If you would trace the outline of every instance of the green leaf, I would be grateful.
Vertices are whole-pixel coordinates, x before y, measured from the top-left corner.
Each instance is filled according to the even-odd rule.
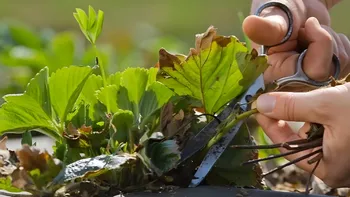
[[[100,35],[103,27],[104,17],[104,12],[100,10],[99,9],[97,19],[97,23],[94,25],[96,26],[95,29],[95,42],[97,39]]]
[[[161,72],[158,76],[158,80],[166,85],[180,95],[188,95],[201,101],[206,113],[214,114],[225,104],[243,93],[268,66],[266,57],[259,56],[255,50],[250,53],[243,43],[239,42],[237,38],[233,36],[226,37],[217,35],[215,28],[211,27],[205,33],[197,36],[195,49],[192,49],[188,56],[180,55],[172,55],[162,48],[159,53],[159,64]]]
[[[72,124],[75,126],[79,127],[83,125],[91,125],[92,123],[91,119],[89,117],[89,109],[87,105],[83,101],[78,105],[77,105],[73,113],[70,113],[67,118],[67,124]],[[69,128],[69,126],[66,127]]]
[[[12,181],[10,177],[11,176],[6,176],[8,177],[1,177],[0,180],[0,189],[3,190],[8,191],[6,192],[11,192],[15,193],[22,192],[22,190],[16,187],[12,186]]]
[[[101,76],[99,75],[92,74],[88,79],[85,84],[81,93],[79,101],[82,100],[83,100],[85,104],[89,105],[89,116],[91,120],[95,120],[97,111],[96,112],[95,108],[98,103],[98,100],[96,94],[98,90],[102,87],[103,87],[103,81]]]
[[[234,185],[239,187],[242,186],[251,186],[259,188],[263,187],[262,186],[262,170],[259,164],[250,165],[246,165],[242,166],[241,164],[246,161],[254,159],[258,159],[258,153],[254,150],[243,150],[239,149],[227,148],[221,156],[207,176],[206,181],[211,185]],[[248,129],[247,130],[247,125],[243,125],[228,147],[232,145],[256,145],[252,139]]]
[[[118,110],[117,103],[117,91],[118,91],[116,86],[114,85],[108,85],[110,86],[103,87],[99,90],[97,92],[97,97],[100,102],[104,104],[107,108],[108,109],[110,109],[112,113],[118,112],[116,111]]]
[[[1,61],[3,65],[12,66],[21,66],[25,65],[36,70],[36,69],[40,69],[47,65],[47,61],[44,52],[38,49],[33,49],[28,47],[22,46],[18,45],[20,46],[14,46],[10,48],[3,50],[0,54],[0,61]]]
[[[116,129],[116,131],[114,134],[113,138],[115,141],[122,142],[127,142],[135,143],[134,134],[131,132],[133,132],[131,129],[133,125],[134,120],[134,116],[132,112],[128,110],[123,110],[119,109],[113,116],[112,123]]]
[[[124,104],[128,104],[127,106],[132,108],[128,108],[126,109],[132,110],[135,116],[135,123],[138,123],[140,118],[139,117],[140,111],[139,107],[139,103],[146,89],[148,80],[148,70],[143,68],[128,68],[122,73],[121,80],[121,85],[126,89],[124,90],[120,89],[119,93],[125,93],[125,90],[127,90],[128,97],[127,102],[124,96],[125,95],[119,95],[125,100]],[[119,103],[119,98],[118,101]],[[124,109],[126,108],[121,108]]]
[[[120,170],[124,165],[128,165],[128,163],[133,161],[136,159],[135,156],[127,154],[120,155],[102,155],[92,158],[88,158],[77,161],[66,166],[53,181],[54,184],[64,183],[65,182],[79,178],[91,178],[107,172],[111,170]]]
[[[77,8],[76,11],[76,13],[73,13],[73,15],[76,20],[77,21],[82,32],[85,36],[87,40],[88,40],[92,43],[93,43],[92,40],[89,35],[87,31],[88,19],[88,18],[85,12],[81,9]]]
[[[93,44],[95,44],[97,39],[99,36],[102,30],[104,18],[104,13],[100,9],[96,18],[96,13],[92,6],[89,6],[89,15],[88,17],[84,11],[80,9],[76,9],[77,12],[73,14],[79,24],[80,27],[83,33],[89,41]]]
[[[254,131],[254,136],[259,145],[268,145],[272,143],[271,141],[265,133],[264,130],[260,127],[258,127],[256,131],[255,133]],[[277,149],[260,149],[259,152],[259,158],[263,158],[273,155],[281,154],[279,153],[281,152]],[[274,163],[277,165],[281,165],[287,161],[285,158],[281,157],[282,158],[277,158],[272,161],[269,161]]]
[[[147,69],[139,68],[128,68],[122,73],[121,84],[124,87],[128,90],[128,96],[130,101],[136,103],[137,105],[140,101],[146,88],[148,80],[148,71]]]
[[[120,87],[117,93],[117,104],[118,108],[125,110],[129,110],[134,112],[135,104],[131,102],[130,101],[128,95],[128,90],[124,87]],[[136,119],[137,116],[138,118],[138,115],[136,114],[134,114]]]
[[[109,75],[109,77],[107,79],[107,83],[111,85],[115,85],[117,88],[118,89],[120,85],[121,78],[121,74],[122,73],[118,72],[117,73]]]
[[[139,116],[141,115],[141,120],[147,119],[151,115],[169,101],[169,100],[174,94],[171,90],[164,85],[156,81],[156,76],[159,69],[153,68],[149,69],[137,68],[127,68],[124,72],[120,73],[118,72],[114,74],[109,76],[107,82],[112,85],[100,89],[97,94],[99,101],[109,108],[113,113],[118,109],[129,110],[134,113],[135,123],[136,123],[140,120]]]
[[[42,42],[39,36],[33,31],[29,28],[24,25],[16,24],[12,25],[10,25],[9,28],[10,34],[12,38],[18,45],[22,45],[33,49],[41,49],[42,47]]]
[[[37,129],[41,132],[59,141],[61,137],[59,134],[54,122],[52,121],[51,106],[48,83],[48,70],[46,66],[32,79],[30,81],[28,85],[24,94],[11,95],[7,95],[4,97],[5,103],[1,106],[0,111],[0,133],[11,132],[22,133],[28,130]]]
[[[180,153],[179,148],[176,141],[174,140],[168,140],[160,142],[152,140],[150,140],[146,143],[145,147],[144,152],[139,155],[140,158],[141,156],[143,162],[147,161],[146,166],[150,167],[152,171],[156,173],[159,176],[169,171],[175,167],[180,158]]]
[[[32,146],[32,136],[31,131],[26,131],[22,134],[21,145],[22,145],[26,144],[30,146]]]
[[[40,129],[39,131],[57,140],[62,139],[58,132],[51,119],[45,112],[37,101],[33,98],[25,94],[19,94],[17,95],[7,95],[4,97],[5,103],[1,106],[0,111],[0,135],[3,135],[5,133],[22,133],[28,130],[36,129]]]
[[[50,51],[47,51],[50,62],[50,68],[51,72],[52,72],[60,68],[72,65],[74,61],[75,49],[75,47],[74,38],[72,34],[67,32],[65,32],[55,35],[55,36],[50,44]]]
[[[96,13],[93,7],[89,5],[89,16],[88,29],[90,29],[94,26],[96,19]]]
[[[31,79],[28,85],[24,94],[25,94],[31,97],[37,102],[47,115],[48,117],[52,117],[51,106],[50,95],[48,83],[48,79],[49,77],[48,72],[48,68],[46,67],[39,71],[33,79]]]
[[[78,24],[79,23],[83,29],[84,30],[88,30],[88,17],[85,12],[86,11],[81,10],[83,9],[77,8],[76,11],[77,14],[79,18]]]
[[[87,80],[94,70],[89,67],[70,66],[60,69],[53,73],[49,80],[49,85],[51,98],[51,102],[54,109],[61,122],[65,122],[68,113],[70,113],[80,94]]]
[[[148,73],[148,80],[146,89],[149,89],[149,86],[156,82],[157,80],[157,76],[159,69],[157,68],[150,68],[148,71],[149,75]]]
[[[139,107],[141,116],[145,119],[146,118],[157,110],[161,108],[164,104],[168,102],[170,98],[174,95],[174,93],[164,85],[158,82],[155,82],[151,85],[150,85],[148,89],[144,94],[140,102]]]

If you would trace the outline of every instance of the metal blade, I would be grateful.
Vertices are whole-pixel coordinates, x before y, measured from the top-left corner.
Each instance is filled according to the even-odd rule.
[[[230,131],[230,132],[221,138],[218,143],[213,145],[202,162],[195,174],[189,186],[190,187],[195,187],[199,185],[207,175],[216,162],[225,150],[234,137],[237,133],[244,121],[242,120],[237,123]],[[264,82],[263,75],[260,75],[252,85],[243,96],[240,101],[240,103],[245,103],[245,97],[249,95],[254,96],[259,89],[264,88]],[[242,105],[241,108],[245,111],[248,109],[247,105]]]
[[[219,124],[217,120],[214,119],[208,124],[195,136],[190,139],[186,144],[181,154],[181,160],[178,162],[181,163],[199,151],[204,148],[204,147],[209,141],[216,133],[216,129]],[[218,116],[219,119],[222,120],[226,119],[233,110],[238,100],[234,99],[228,105]]]
[[[192,180],[189,186],[190,187],[195,187],[199,185],[203,180],[209,172],[218,159],[222,154],[226,148],[227,146],[232,140],[237,133],[241,126],[244,121],[241,121],[237,124],[236,124],[234,128],[230,130],[230,132],[221,139],[217,144],[213,145],[199,167]]]

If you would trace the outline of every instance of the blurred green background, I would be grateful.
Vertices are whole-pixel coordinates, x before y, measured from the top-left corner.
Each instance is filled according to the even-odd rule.
[[[194,46],[195,34],[204,32],[211,25],[217,27],[220,35],[236,35],[240,40],[244,40],[238,15],[240,11],[246,17],[249,13],[251,0],[203,0],[199,1],[179,0],[174,1],[148,0],[141,1],[103,0],[63,0],[59,1],[47,0],[0,0],[0,96],[9,93],[18,93],[23,91],[28,81],[42,66],[48,66],[51,71],[70,64],[87,65],[94,65],[94,55],[81,33],[72,13],[78,8],[87,11],[90,5],[105,12],[105,18],[103,30],[98,43],[99,48],[104,52],[105,59],[108,65],[109,72],[114,72],[130,66],[154,66],[158,58],[158,50],[163,47],[170,51],[187,54],[190,47]],[[338,32],[350,35],[350,25],[345,24],[346,19],[350,17],[348,10],[350,6],[350,1],[344,1],[331,10],[332,22],[332,27]]]

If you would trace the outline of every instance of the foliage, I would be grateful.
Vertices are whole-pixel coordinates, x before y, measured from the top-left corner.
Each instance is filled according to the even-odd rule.
[[[12,93],[19,93],[24,91],[29,80],[44,67],[48,67],[50,74],[58,69],[72,65],[95,65],[96,50],[95,46],[86,46],[85,35],[74,31],[69,31],[57,32],[49,28],[37,29],[17,21],[2,21],[0,24],[0,96]],[[106,73],[112,73],[122,71],[128,67],[136,67],[139,65],[153,65],[158,57],[157,51],[152,49],[164,46],[174,51],[187,49],[186,43],[180,40],[153,30],[151,34],[134,35],[126,34],[118,37],[105,35],[108,39],[108,43],[97,43],[100,61],[102,62]],[[0,103],[4,102],[0,98]]]
[[[30,80],[23,94],[11,94],[4,96],[4,103],[0,108],[0,134],[17,133],[24,133],[23,148],[15,153],[20,163],[12,162],[16,169],[25,168],[19,172],[26,176],[26,186],[15,185],[15,170],[10,173],[0,182],[5,189],[16,191],[13,187],[36,194],[52,193],[70,181],[87,179],[94,182],[113,184],[120,190],[143,186],[163,179],[166,174],[177,169],[181,151],[188,139],[202,128],[209,121],[195,114],[203,108],[205,113],[214,114],[220,111],[227,102],[241,95],[250,85],[267,67],[266,58],[258,56],[255,50],[249,51],[235,36],[218,36],[215,28],[209,27],[205,33],[197,35],[195,49],[191,49],[188,56],[171,54],[164,49],[159,50],[159,61],[154,68],[130,68],[110,74],[106,68],[104,58],[96,43],[103,25],[103,12],[96,13],[90,5],[89,16],[79,8],[74,15],[83,33],[93,46],[96,59],[95,66],[86,66],[62,65],[51,71],[45,66]],[[235,156],[228,163],[236,165],[226,166],[228,160],[220,158],[219,169],[225,163],[224,170],[231,172],[228,176],[221,176],[222,181],[244,186],[257,186],[260,182],[260,171],[245,166],[244,172],[250,174],[248,179],[232,179],[242,172],[237,163],[251,157],[251,152],[234,152]],[[54,154],[40,153],[32,147],[31,136],[27,133],[33,129],[55,139]],[[218,134],[235,126],[237,115],[233,111],[231,115],[219,128]],[[250,134],[244,131],[234,139],[234,142],[245,143]],[[39,47],[36,40],[27,44],[33,47]],[[211,142],[216,142],[221,136],[217,135]],[[62,163],[56,164],[54,158]],[[11,186],[8,179],[12,182]]]
[[[93,7],[89,6],[89,16],[87,16],[85,12],[82,10],[78,8],[76,9],[76,13],[73,14],[86,38],[94,45],[101,32],[104,18],[104,12],[100,10],[99,10],[97,15],[96,16],[96,12]]]
[[[257,53],[249,54],[248,49],[234,37],[217,36],[215,28],[211,27],[203,34],[196,36],[196,44],[195,48],[191,50],[189,56],[177,55],[171,54],[164,50],[160,50],[160,57],[159,66],[163,74],[158,76],[158,80],[166,85],[179,95],[188,95],[201,101],[205,113],[213,114],[217,112],[227,103],[238,96],[248,88],[252,83],[267,67],[265,58],[257,57]]]

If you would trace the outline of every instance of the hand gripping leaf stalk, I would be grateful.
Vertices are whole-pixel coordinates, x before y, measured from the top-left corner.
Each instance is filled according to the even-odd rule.
[[[194,176],[189,186],[190,187],[197,187],[204,179],[235,136],[244,122],[244,119],[257,112],[258,111],[250,109],[250,106],[243,103],[251,103],[251,99],[261,92],[267,91],[267,87],[264,86],[263,74],[261,74],[242,96],[237,101],[236,99],[232,100],[218,116],[219,120],[227,120],[220,124],[215,119],[205,127],[194,137],[188,142],[182,153],[180,162],[184,161],[200,151],[204,151],[206,154]],[[302,68],[302,64],[307,50],[306,48],[301,54],[298,59],[296,67],[297,72],[294,75],[279,79],[275,83],[278,88],[295,83],[300,83],[306,85],[317,87],[328,86],[332,80],[328,80],[323,82],[318,82],[311,79],[305,74]],[[276,145],[273,146],[283,147],[287,147],[293,151],[288,154],[293,154],[297,151],[301,151],[310,148],[314,148],[320,146],[322,142],[318,136],[322,136],[322,132],[315,134],[315,132],[310,131],[310,138],[308,139]],[[275,6],[283,10],[288,15],[289,28],[283,40],[278,44],[271,46],[261,46],[260,56],[265,56],[269,48],[285,43],[291,36],[293,32],[293,17],[291,11],[283,4],[276,2],[270,2],[263,5],[257,10],[256,15],[259,15],[265,8]],[[333,60],[336,70],[334,78],[338,78],[340,69],[339,59],[334,54]],[[321,154],[321,149],[297,159],[294,163],[317,154]],[[322,125],[313,125],[312,129],[320,132]],[[235,148],[261,148],[258,146],[235,146]],[[312,163],[317,161],[320,157],[319,155],[309,161]],[[219,133],[216,133],[218,128],[222,128]]]

